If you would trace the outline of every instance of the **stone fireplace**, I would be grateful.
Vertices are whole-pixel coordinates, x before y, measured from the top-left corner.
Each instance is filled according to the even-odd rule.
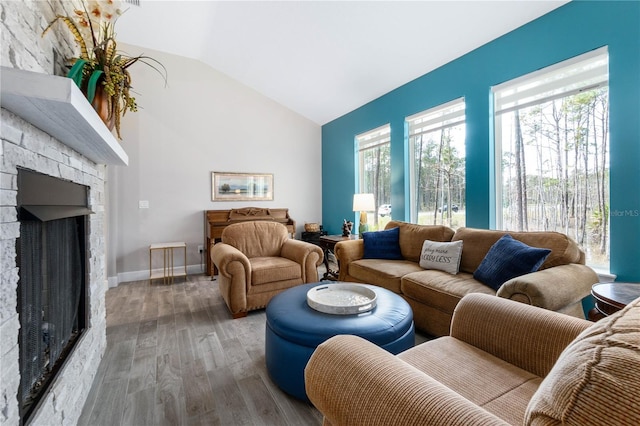
[[[0,424],[12,425],[29,424],[65,425],[77,423],[106,347],[105,293],[108,287],[106,272],[106,165],[127,163],[126,155],[117,141],[105,127],[79,90],[68,79],[54,76],[64,74],[64,58],[73,56],[73,40],[60,35],[44,39],[40,36],[49,21],[57,14],[68,14],[71,3],[57,0],[37,1],[28,0],[19,2],[1,2],[0,7],[2,47],[0,133]],[[86,188],[86,208],[93,213],[83,217],[83,292],[83,332],[27,421],[21,417],[18,396],[21,381],[19,336],[20,318],[18,305],[20,266],[18,257],[21,234],[18,206],[20,200],[18,170],[23,170],[54,178]]]
[[[18,185],[17,180],[18,169],[22,168],[89,187],[88,206],[94,213],[87,218],[86,276],[87,280],[87,312],[88,322],[86,331],[80,339],[31,418],[31,424],[65,424],[79,417],[106,346],[106,321],[104,299],[107,286],[105,266],[105,166],[96,164],[4,108],[1,113],[0,137],[2,141],[2,151],[0,165],[1,222],[0,227],[2,254],[0,260],[1,281],[0,289],[0,374],[3,380],[0,385],[0,423],[17,424],[21,422],[17,396],[20,381],[18,333],[20,324],[17,306],[17,291],[19,279],[16,244],[20,236],[20,225],[17,214]]]

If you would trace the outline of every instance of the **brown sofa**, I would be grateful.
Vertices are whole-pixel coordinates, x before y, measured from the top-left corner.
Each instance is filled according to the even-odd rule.
[[[454,308],[465,294],[478,293],[494,295],[578,317],[584,318],[581,300],[589,295],[591,286],[598,281],[597,274],[585,264],[584,254],[572,239],[563,234],[555,232],[513,232],[468,228],[461,228],[456,231],[444,226],[420,225],[391,220],[384,229],[399,227],[399,241],[403,260],[364,259],[364,240],[343,241],[336,244],[335,253],[340,266],[339,280],[344,281],[368,283],[383,287],[402,295],[412,307],[416,327],[422,331],[435,336],[448,335]],[[474,279],[473,274],[493,244],[508,233],[515,239],[533,247],[547,248],[552,250],[538,271],[514,278],[504,283],[497,292],[490,287]],[[420,267],[419,262],[423,241],[428,240],[443,242],[463,240],[459,274],[454,275],[438,270],[426,270]]]
[[[640,419],[640,298],[621,311],[594,323],[523,304],[481,294],[472,294],[464,297],[455,310],[450,335],[426,342],[395,356],[357,336],[345,335],[336,336],[319,345],[305,368],[305,387],[310,400],[325,416],[325,425],[441,425],[452,426],[524,424],[531,425],[639,425]]]

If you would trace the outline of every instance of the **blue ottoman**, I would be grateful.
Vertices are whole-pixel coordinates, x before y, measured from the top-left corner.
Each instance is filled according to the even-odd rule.
[[[336,315],[319,312],[309,307],[306,298],[308,290],[319,285],[332,285],[325,282],[302,285],[287,290],[273,297],[266,307],[266,331],[265,354],[267,370],[274,383],[287,393],[299,399],[307,401],[304,379],[304,369],[313,352],[319,344],[336,335],[343,334],[357,335],[368,340],[395,355],[414,346],[414,327],[412,310],[406,301],[400,296],[388,290],[375,286],[368,286],[377,293],[377,303],[375,308],[368,312],[351,315]]]

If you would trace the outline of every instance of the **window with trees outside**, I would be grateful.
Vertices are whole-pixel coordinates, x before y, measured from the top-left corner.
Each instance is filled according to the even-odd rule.
[[[498,229],[521,231],[559,231],[572,237],[585,251],[588,265],[605,270],[609,269],[609,148],[608,53],[605,47],[497,86],[493,88],[495,104],[495,125],[497,210],[496,219]]]
[[[455,228],[465,226],[465,101],[461,98],[406,118],[408,129],[410,155],[411,221],[420,224],[442,224]]]
[[[374,194],[376,212],[368,212],[368,224],[374,223],[374,229],[382,229],[389,220],[391,215],[390,192],[391,169],[390,162],[390,124],[378,128],[356,136],[356,145],[358,152],[358,192]]]

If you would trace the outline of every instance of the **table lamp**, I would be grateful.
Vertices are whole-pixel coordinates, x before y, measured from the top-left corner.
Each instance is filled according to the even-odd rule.
[[[367,211],[375,211],[375,207],[374,194],[363,193],[359,194],[354,194],[353,203],[353,212],[360,211],[359,234],[361,235],[368,230],[367,221]]]

